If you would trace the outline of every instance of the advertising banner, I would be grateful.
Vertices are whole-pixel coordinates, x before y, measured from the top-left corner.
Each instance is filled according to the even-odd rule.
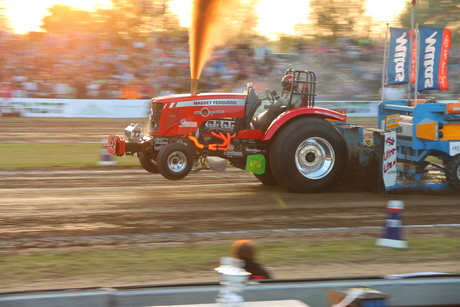
[[[449,88],[448,84],[447,67],[451,42],[451,31],[447,29],[437,28],[419,27],[419,45],[418,68],[419,66],[417,87],[419,91],[424,90],[448,90]]]
[[[410,30],[406,29],[396,28],[390,28],[390,40],[388,56],[387,73],[387,85],[396,84],[409,83],[410,73],[410,56],[411,52],[410,39]]]
[[[383,169],[383,175],[384,183],[386,188],[393,187],[396,183],[397,174],[396,170],[397,166],[397,152],[396,135],[396,131],[392,131],[386,132],[384,134],[385,137],[383,163],[382,167]]]
[[[83,99],[48,99],[26,98],[12,98],[2,104],[9,106],[19,112],[21,116],[28,117],[69,117],[76,118],[80,117],[89,118],[148,118],[150,100],[125,99],[111,100],[107,99],[103,100]]]

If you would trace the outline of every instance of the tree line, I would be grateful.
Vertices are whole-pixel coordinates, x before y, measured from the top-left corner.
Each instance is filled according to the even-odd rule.
[[[186,33],[187,29],[180,26],[179,18],[168,9],[171,0],[111,0],[112,4],[111,8],[99,8],[94,11],[89,12],[66,5],[56,4],[48,9],[48,14],[42,18],[41,29],[49,33],[59,33],[74,30],[92,33],[115,39],[119,37],[150,37],[153,32],[170,33]],[[381,32],[382,26],[377,24],[366,12],[365,7],[367,0],[310,0],[310,11],[305,16],[305,23],[301,23],[295,26],[298,37],[309,39],[325,39],[329,41],[333,41],[341,37],[357,36],[370,38],[374,32]],[[430,27],[448,28],[452,31],[454,41],[459,41],[460,23],[457,18],[460,14],[460,0],[418,0],[415,9],[415,22]],[[231,36],[241,41],[253,41],[257,39],[263,39],[255,30],[258,23],[258,17],[255,7],[260,0],[228,0],[238,2],[233,11],[228,13],[229,17]],[[406,6],[404,10],[397,18],[394,26],[411,27],[412,0],[406,0]],[[8,30],[8,18],[4,1],[0,0],[0,29]],[[383,33],[377,34],[383,36]]]

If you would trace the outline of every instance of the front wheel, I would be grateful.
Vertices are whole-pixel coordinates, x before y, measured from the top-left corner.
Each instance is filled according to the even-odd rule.
[[[161,149],[158,154],[157,159],[157,166],[160,173],[162,175],[166,178],[172,180],[179,180],[185,178],[190,172],[193,166],[193,155],[191,151],[187,147],[187,146],[181,143],[170,143]]]
[[[149,156],[140,156],[139,159],[139,161],[142,167],[147,171],[154,174],[158,174],[159,172],[156,161],[154,160]]]
[[[447,163],[445,170],[446,179],[450,186],[456,190],[460,190],[460,154],[456,154],[458,155],[452,157]]]
[[[304,117],[295,120],[287,124],[276,136],[270,150],[270,164],[273,174],[277,181],[282,187],[291,192],[304,193],[321,192],[333,187],[343,174],[345,170],[348,160],[348,152],[346,143],[341,133],[331,124],[323,119],[311,117],[306,118]]]

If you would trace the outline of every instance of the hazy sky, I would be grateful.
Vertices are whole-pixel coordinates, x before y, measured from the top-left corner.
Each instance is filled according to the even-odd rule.
[[[302,23],[306,23],[309,10],[309,0],[260,0],[259,4],[257,8],[260,16],[259,22],[258,31],[265,35],[280,33],[294,34],[293,28],[295,24]],[[369,14],[377,20],[382,22],[382,25],[393,20],[393,17],[399,14],[403,9],[406,2],[410,2],[410,0],[367,0],[367,9]],[[190,13],[192,0],[172,0],[171,8],[176,14],[180,16],[184,26],[190,25]]]
[[[110,0],[4,0],[4,2],[9,8],[7,13],[13,27],[17,33],[22,33],[40,30],[41,19],[49,12],[45,9],[56,4],[65,4],[70,5],[87,10],[91,10],[98,6],[105,6],[110,5]],[[262,34],[267,35],[281,33],[293,34],[293,26],[298,23],[306,23],[309,8],[308,4],[308,0],[260,0],[257,10],[260,15],[259,25],[257,29]],[[411,0],[368,0],[367,7],[368,13],[383,24],[392,21],[393,17],[401,12],[405,3]],[[190,24],[191,0],[173,0],[171,4],[171,9],[182,18],[182,25],[187,26]]]

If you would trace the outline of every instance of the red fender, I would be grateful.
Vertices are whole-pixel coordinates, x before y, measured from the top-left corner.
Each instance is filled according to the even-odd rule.
[[[346,115],[329,109],[317,107],[301,107],[292,109],[285,112],[280,115],[273,121],[268,129],[262,139],[264,141],[269,141],[273,137],[280,127],[284,126],[287,122],[297,117],[302,116],[310,116],[319,117],[324,119],[328,119],[336,121],[346,122]]]

